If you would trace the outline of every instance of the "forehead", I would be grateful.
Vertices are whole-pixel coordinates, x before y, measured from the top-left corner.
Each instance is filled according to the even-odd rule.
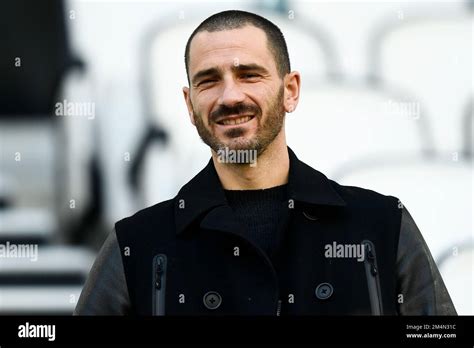
[[[190,51],[190,57],[189,66],[191,73],[204,69],[219,66],[226,67],[235,63],[236,58],[241,64],[255,63],[264,66],[270,71],[274,71],[276,68],[273,56],[268,48],[266,34],[262,29],[248,25],[241,28],[235,29],[212,32],[205,31],[197,33],[191,42]]]

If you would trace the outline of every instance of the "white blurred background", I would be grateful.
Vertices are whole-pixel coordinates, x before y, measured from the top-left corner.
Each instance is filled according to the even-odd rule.
[[[259,13],[280,26],[287,40],[292,68],[302,73],[302,92],[299,106],[286,120],[288,143],[300,159],[342,184],[359,186],[399,197],[414,217],[435,258],[459,314],[474,314],[473,161],[473,1],[466,1],[232,1],[7,1],[0,5],[2,47],[0,59],[0,245],[38,245],[37,259],[7,255],[0,258],[0,314],[71,314],[96,253],[116,221],[150,205],[171,197],[209,161],[210,153],[189,121],[181,89],[187,84],[184,63],[184,46],[193,29],[211,14],[228,9],[241,9]]]

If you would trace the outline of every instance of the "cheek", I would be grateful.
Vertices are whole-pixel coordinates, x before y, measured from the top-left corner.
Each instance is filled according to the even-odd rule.
[[[264,114],[273,99],[274,99],[276,94],[265,84],[261,83],[256,83],[248,86],[245,92],[249,99],[261,109]]]
[[[204,119],[207,119],[207,115],[209,115],[212,110],[216,100],[218,100],[217,93],[211,90],[206,90],[198,93],[193,101],[193,108],[195,113],[199,113]]]
[[[261,117],[265,117],[269,116],[267,114],[270,108],[272,101],[272,96],[270,95],[265,95],[267,94],[263,95],[255,96],[254,102],[260,109],[262,114]]]

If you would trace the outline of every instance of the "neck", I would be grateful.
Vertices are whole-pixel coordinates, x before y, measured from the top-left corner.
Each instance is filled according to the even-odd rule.
[[[213,162],[222,185],[224,189],[231,190],[241,190],[264,189],[285,184],[288,182],[289,164],[289,157],[283,128],[280,133],[258,158],[255,165],[224,163],[218,160],[217,152],[212,151]]]

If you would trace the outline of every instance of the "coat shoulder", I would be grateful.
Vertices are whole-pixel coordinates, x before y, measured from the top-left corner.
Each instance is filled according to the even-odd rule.
[[[347,186],[341,185],[331,180],[331,185],[346,203],[344,214],[347,217],[358,226],[365,226],[364,229],[368,229],[372,228],[375,234],[370,237],[371,241],[383,240],[383,243],[387,243],[389,250],[396,250],[398,243],[402,219],[403,205],[397,197],[389,195],[385,195],[369,189],[353,186]],[[389,253],[393,256],[396,253]]]
[[[349,208],[352,207],[383,207],[390,210],[395,209],[401,210],[402,205],[398,197],[387,195],[365,188],[354,186],[350,186],[342,185],[332,180],[329,180],[333,188],[346,202]]]
[[[115,223],[115,229],[118,236],[124,236],[136,238],[139,230],[141,234],[143,231],[160,231],[162,236],[169,235],[169,232],[174,231],[174,199],[170,199],[156,204],[152,206],[143,209],[128,217],[122,219]]]

